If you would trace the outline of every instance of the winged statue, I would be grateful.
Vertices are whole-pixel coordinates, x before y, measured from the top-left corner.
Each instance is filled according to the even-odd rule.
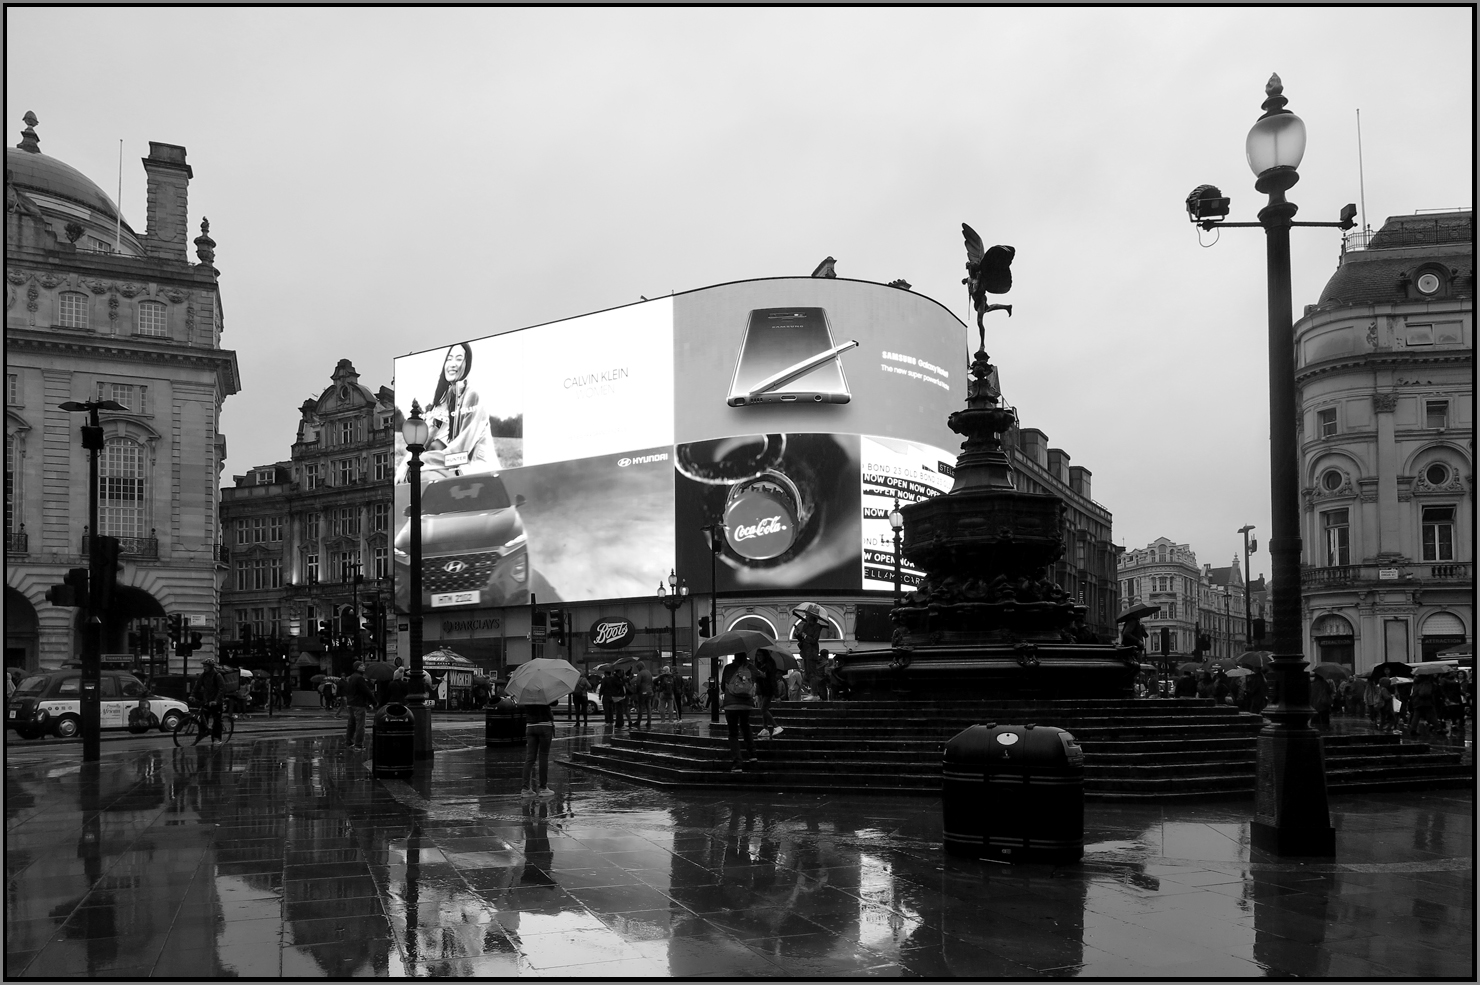
[[[1011,288],[1012,281],[1010,266],[1015,255],[1015,248],[999,244],[985,250],[981,237],[967,224],[963,222],[962,231],[968,258],[966,265],[968,276],[962,283],[968,285],[969,295],[977,315],[977,321],[983,350],[985,346],[984,314],[996,310],[1005,310],[1011,317],[1012,305],[988,303],[987,294],[1006,294]]]

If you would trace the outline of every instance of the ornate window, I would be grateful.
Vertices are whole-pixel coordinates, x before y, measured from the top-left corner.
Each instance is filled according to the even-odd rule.
[[[1337,469],[1327,469],[1322,475],[1321,480],[1322,488],[1328,492],[1335,492],[1343,487],[1345,480],[1343,474]]]
[[[137,334],[144,336],[168,337],[168,327],[167,310],[164,304],[156,302],[143,302],[138,305],[137,328]]]
[[[274,516],[269,518],[269,538],[271,542],[280,542],[283,540],[284,528],[284,517],[280,516]]]
[[[17,530],[17,506],[15,494],[16,487],[15,480],[16,475],[17,443],[16,434],[7,434],[5,438],[4,491],[5,529],[7,534]]]
[[[1425,402],[1425,427],[1429,429],[1443,429],[1448,427],[1448,416],[1449,402],[1445,400],[1430,400]]]
[[[305,574],[308,584],[316,584],[319,580],[319,556],[316,550],[306,555],[305,570]]]
[[[1317,433],[1320,438],[1334,437],[1337,433],[1337,417],[1335,408],[1317,410]]]
[[[304,465],[304,484],[306,490],[315,490],[323,485],[323,475],[321,463],[309,463]]]
[[[374,549],[374,570],[376,579],[386,579],[391,576],[389,554],[388,548],[383,547],[379,547]]]
[[[372,505],[372,532],[384,533],[389,531],[391,503],[378,502]]]
[[[1348,565],[1350,561],[1349,528],[1349,511],[1344,509],[1326,511],[1321,514],[1324,555],[1324,566],[1330,567]]]
[[[58,302],[58,323],[60,327],[85,329],[89,327],[89,300],[86,294],[78,292],[64,292],[59,295]]]
[[[1435,487],[1440,487],[1449,481],[1449,468],[1444,463],[1435,463],[1428,466],[1424,473],[1424,477],[1429,484]]]
[[[357,481],[357,463],[355,458],[345,458],[335,461],[336,484],[340,486],[350,485]]]
[[[99,464],[99,526],[101,535],[125,538],[144,538],[148,532],[145,513],[146,480],[144,448],[129,438],[110,438],[106,442]]]
[[[376,481],[388,481],[392,479],[393,473],[391,459],[391,453],[377,453],[373,455],[373,476]]]
[[[1427,561],[1452,561],[1454,557],[1454,544],[1453,529],[1455,506],[1427,506],[1422,508],[1422,560]]]

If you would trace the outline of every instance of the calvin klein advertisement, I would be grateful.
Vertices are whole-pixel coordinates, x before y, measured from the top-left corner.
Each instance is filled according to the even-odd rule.
[[[964,395],[967,330],[955,316],[930,298],[883,285],[839,279],[777,278],[720,285],[557,322],[447,344],[395,360],[398,426],[416,400],[430,431],[421,460],[424,605],[428,610],[526,605],[532,592],[541,603],[646,596],[671,567],[696,591],[709,583],[708,525],[720,525],[719,590],[891,588],[893,538],[886,521],[895,491],[911,497],[949,486],[947,449],[958,443],[944,422]],[[409,559],[408,454],[396,436],[396,595],[404,610]]]

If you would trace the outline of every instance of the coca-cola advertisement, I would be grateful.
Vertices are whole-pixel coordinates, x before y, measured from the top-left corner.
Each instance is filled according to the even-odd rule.
[[[859,472],[859,436],[843,434],[775,433],[736,436],[677,445],[675,503],[678,574],[692,586],[709,586],[712,536],[717,538],[716,581],[720,592],[776,588],[859,589],[860,581],[861,524]]]

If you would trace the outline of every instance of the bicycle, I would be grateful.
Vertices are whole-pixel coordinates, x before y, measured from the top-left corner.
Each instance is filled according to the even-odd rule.
[[[175,747],[193,746],[210,737],[210,724],[202,708],[192,708],[188,714],[180,720],[172,735]],[[230,711],[223,707],[220,714],[221,720],[221,742],[229,741],[234,732],[235,717]]]

